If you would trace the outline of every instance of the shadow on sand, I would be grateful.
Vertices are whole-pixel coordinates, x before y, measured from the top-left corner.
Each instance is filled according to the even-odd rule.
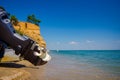
[[[13,68],[18,68],[27,67],[24,65],[15,63],[15,62],[19,62],[19,60],[15,60],[15,61],[4,62],[0,63],[0,67]]]
[[[19,60],[16,60],[12,61],[8,61],[2,62],[0,63],[0,67],[11,68],[24,68],[22,67],[26,68],[39,69],[39,67],[33,66],[27,66],[23,64],[20,64],[16,63],[20,61]]]

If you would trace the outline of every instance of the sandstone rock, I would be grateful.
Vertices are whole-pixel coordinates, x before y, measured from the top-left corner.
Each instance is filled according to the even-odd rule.
[[[45,47],[46,49],[46,43],[40,33],[40,27],[34,24],[26,22],[19,22],[17,26],[14,26],[15,30],[16,30],[20,33],[25,35],[36,41],[41,47]]]

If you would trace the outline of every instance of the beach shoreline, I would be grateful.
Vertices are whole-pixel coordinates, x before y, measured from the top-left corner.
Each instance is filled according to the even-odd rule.
[[[47,64],[39,66],[35,66],[26,60],[24,60],[20,61],[18,56],[14,54],[14,51],[10,49],[7,49],[5,55],[0,64],[0,80],[45,80],[45,69]]]
[[[42,77],[42,73],[44,69],[44,66],[37,66],[37,67],[33,65],[29,62],[25,60],[21,61],[17,60],[19,59],[14,57],[9,56],[5,56],[0,64],[0,80],[41,80],[39,79],[44,80]],[[39,76],[41,73],[41,77]]]
[[[13,80],[20,80],[20,79],[25,80],[119,80],[120,78],[118,73],[118,75],[109,73],[102,69],[90,63],[86,63],[83,61],[87,59],[85,59],[83,60],[81,56],[80,62],[77,58],[79,57],[75,57],[77,54],[72,55],[68,56],[66,51],[64,54],[61,52],[60,51],[56,53],[57,52],[51,52],[50,50],[51,57],[52,55],[52,60],[46,64],[41,66],[34,66],[29,62],[25,60],[21,61],[18,61],[18,56],[13,55],[13,56],[7,54],[8,56],[6,57],[11,57],[13,58],[6,59],[6,62],[4,58],[3,60],[2,67],[0,63],[0,80],[7,80],[8,77],[9,79],[8,80],[12,80],[11,77],[16,79]],[[83,53],[81,51],[82,55],[83,57]],[[5,71],[4,72],[4,73],[1,72]],[[79,55],[80,57],[80,52]],[[24,73],[26,74],[23,74]],[[4,78],[6,79],[3,79]]]

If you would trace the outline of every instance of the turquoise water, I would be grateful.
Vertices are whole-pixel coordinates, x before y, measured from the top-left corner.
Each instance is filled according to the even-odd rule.
[[[52,68],[53,67],[55,66],[57,69],[61,69],[62,70],[57,72],[61,73],[63,69],[63,73],[68,71],[68,73],[71,69],[71,71],[70,73],[72,74],[72,71],[73,73],[74,74],[80,74],[82,73],[79,73],[83,71],[82,75],[85,71],[85,75],[88,73],[86,72],[91,72],[89,73],[91,76],[92,72],[93,71],[94,71],[93,74],[96,75],[100,75],[101,77],[101,74],[107,75],[107,79],[106,77],[105,80],[109,79],[114,78],[111,80],[116,80],[120,79],[120,50],[62,50],[58,51],[54,50],[51,50],[50,53],[53,59],[52,59],[51,63],[48,64],[52,64]],[[73,72],[74,70],[75,71],[76,69],[76,72]],[[78,70],[80,72],[77,72]],[[109,78],[108,77],[109,75]]]

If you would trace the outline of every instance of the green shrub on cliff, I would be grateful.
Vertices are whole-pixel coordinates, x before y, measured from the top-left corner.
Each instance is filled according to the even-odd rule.
[[[39,24],[41,21],[40,20],[36,18],[34,14],[30,15],[27,17],[27,22],[29,22],[35,24],[39,26]]]
[[[17,25],[18,23],[18,18],[17,20],[16,16],[12,15],[10,16],[10,20],[13,25]]]

